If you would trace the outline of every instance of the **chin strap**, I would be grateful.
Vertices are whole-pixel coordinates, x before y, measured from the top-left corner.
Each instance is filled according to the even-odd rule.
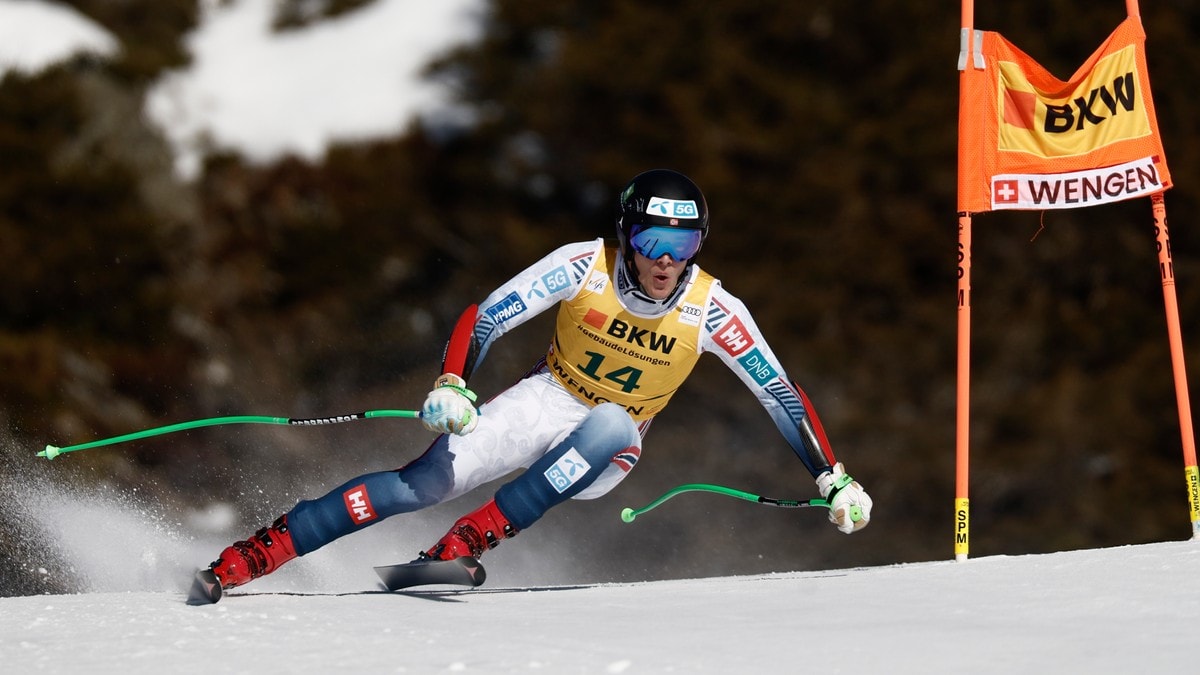
[[[659,311],[665,311],[676,304],[692,276],[692,262],[688,263],[681,274],[676,286],[666,298],[659,300],[651,297],[645,293],[636,279],[636,271],[631,269],[633,261],[621,254],[619,264],[615,265],[616,273],[616,293],[621,296],[627,306],[631,306],[638,311],[645,313],[653,314]]]

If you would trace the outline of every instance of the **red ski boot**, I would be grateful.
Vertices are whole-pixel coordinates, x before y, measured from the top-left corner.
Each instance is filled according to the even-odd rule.
[[[262,528],[247,540],[237,542],[223,551],[218,559],[211,564],[210,568],[223,589],[244,585],[252,580],[270,573],[286,562],[297,557],[287,525],[286,515],[276,520],[269,528]]]
[[[493,499],[471,513],[459,519],[455,524],[433,547],[419,556],[419,560],[449,560],[465,556],[480,557],[484,551],[496,547],[500,540],[515,536],[518,532],[499,509]]]

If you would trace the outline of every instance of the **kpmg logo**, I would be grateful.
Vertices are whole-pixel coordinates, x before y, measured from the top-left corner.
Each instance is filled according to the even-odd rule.
[[[512,292],[500,301],[490,307],[486,308],[485,312],[495,323],[500,324],[522,313],[526,310],[526,306],[519,296],[516,292]]]
[[[647,214],[680,219],[699,219],[699,210],[694,200],[677,200],[658,197],[652,197],[646,209]]]

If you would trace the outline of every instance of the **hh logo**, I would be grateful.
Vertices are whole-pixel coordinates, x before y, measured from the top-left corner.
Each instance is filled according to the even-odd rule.
[[[371,504],[365,484],[361,484],[346,491],[343,495],[345,505],[348,513],[355,524],[363,524],[375,520],[378,516]]]
[[[732,356],[738,356],[751,347],[754,343],[743,323],[737,317],[733,317],[719,332],[715,337],[715,341]]]

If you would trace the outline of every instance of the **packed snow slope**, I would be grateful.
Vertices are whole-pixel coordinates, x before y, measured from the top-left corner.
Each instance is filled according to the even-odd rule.
[[[10,673],[45,672],[200,673],[226,672],[599,673],[791,672],[798,673],[1012,673],[1033,670],[1048,673],[1196,673],[1195,637],[1200,617],[1200,542],[1188,541],[1015,557],[997,557],[818,572],[622,584],[429,590],[391,594],[374,587],[350,592],[279,591],[250,586],[232,591],[217,605],[187,606],[181,582],[179,592],[109,592],[0,598],[0,669]]]

